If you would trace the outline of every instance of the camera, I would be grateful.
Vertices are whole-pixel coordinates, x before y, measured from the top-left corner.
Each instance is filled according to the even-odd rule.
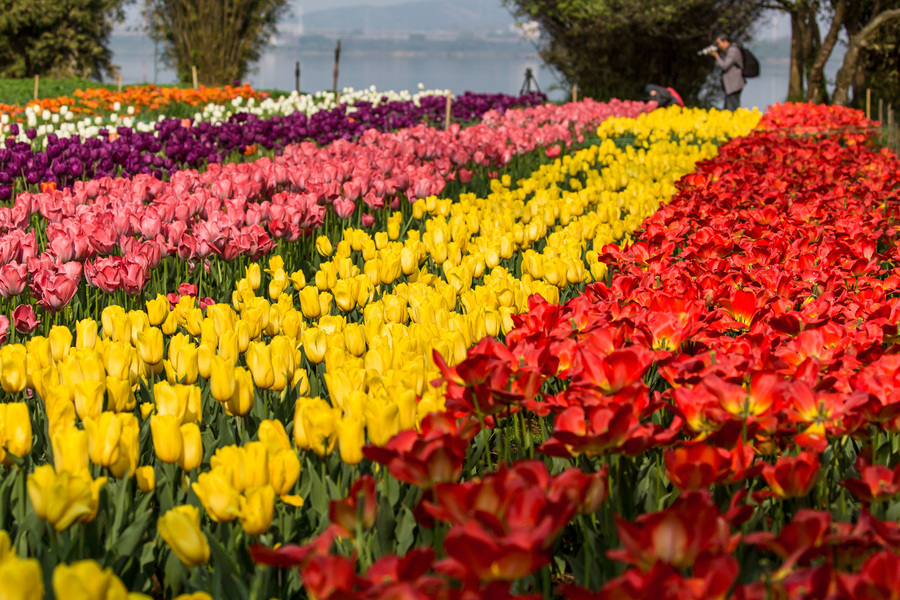
[[[713,44],[703,49],[697,53],[698,56],[702,56],[709,55],[717,51],[718,49],[717,45]]]

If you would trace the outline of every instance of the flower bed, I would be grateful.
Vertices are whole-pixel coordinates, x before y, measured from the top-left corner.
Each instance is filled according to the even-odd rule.
[[[352,165],[351,178],[373,166],[385,173],[385,157],[355,154],[379,149],[416,158],[404,189],[353,201],[327,193],[337,218],[342,201],[360,223],[370,214],[372,230],[349,227],[350,221],[328,220],[308,244],[283,242],[277,254],[260,264],[249,261],[256,249],[240,248],[237,266],[218,276],[226,255],[183,256],[183,261],[213,259],[206,277],[144,303],[120,293],[118,305],[106,292],[82,293],[64,314],[78,325],[46,327],[50,317],[21,304],[13,318],[26,342],[0,346],[0,385],[8,397],[2,413],[6,476],[0,483],[3,522],[16,554],[2,550],[2,586],[56,591],[91,581],[161,597],[202,589],[219,598],[293,596],[304,586],[310,595],[376,597],[406,589],[414,597],[498,596],[519,592],[551,590],[548,562],[566,558],[554,539],[579,531],[608,509],[607,488],[620,489],[590,458],[586,474],[563,460],[523,461],[553,446],[550,417],[540,421],[509,403],[519,397],[534,414],[549,414],[538,395],[546,359],[528,355],[520,361],[496,341],[476,342],[505,333],[513,350],[521,330],[553,301],[572,297],[590,281],[608,276],[595,260],[675,193],[674,181],[715,155],[718,141],[750,131],[759,114],[670,110],[608,122],[609,131],[627,131],[639,146],[617,145],[613,139],[551,159],[577,139],[576,125],[609,117],[609,109],[585,104],[507,112],[489,125],[441,132],[422,127],[392,134],[367,133],[358,145],[300,146],[277,160],[252,165],[227,165],[211,175],[186,173],[161,190],[108,181],[94,193],[86,186],[16,199],[43,206],[48,231],[72,218],[80,224],[98,204],[125,214],[170,202],[196,233],[215,211],[230,218],[247,209],[234,200],[291,178],[290,173],[326,173]],[[463,164],[501,171],[482,194],[457,188],[458,201],[437,197],[448,178],[429,183],[433,172],[465,177]],[[57,300],[79,262],[57,264],[46,254],[31,281],[47,307]],[[94,286],[108,285],[107,268],[136,288],[141,265],[113,264],[118,258],[109,250],[84,265]],[[520,176],[513,155],[536,151],[550,163]],[[144,244],[143,213],[111,243]],[[253,565],[252,559],[303,568],[282,575]],[[154,280],[152,288],[169,292],[186,270]],[[590,315],[591,291],[557,310],[585,304],[574,323]],[[401,194],[416,202],[392,213],[383,209]],[[284,219],[271,196],[268,222]],[[321,157],[332,160],[316,170],[302,166]],[[306,179],[306,194],[326,184]],[[473,396],[459,386],[479,379]],[[31,336],[39,317],[47,335]],[[476,520],[470,516],[473,501],[483,508]],[[271,550],[275,543],[313,542]],[[205,296],[226,296],[230,307]],[[435,563],[433,548],[449,557]],[[681,129],[694,122],[690,139]]]

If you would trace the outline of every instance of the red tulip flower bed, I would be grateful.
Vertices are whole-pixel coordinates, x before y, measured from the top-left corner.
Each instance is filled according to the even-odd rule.
[[[608,281],[589,285],[584,294],[558,306],[536,298],[504,342],[483,339],[457,367],[443,366],[448,414],[427,418],[419,435],[408,432],[365,455],[384,466],[401,483],[399,492],[362,479],[345,502],[332,504],[334,526],[308,545],[254,550],[258,562],[298,567],[305,586],[316,598],[500,598],[523,594],[577,598],[741,598],[896,598],[900,573],[900,365],[898,228],[895,221],[900,193],[900,159],[865,143],[857,131],[806,138],[789,134],[790,122],[821,131],[862,122],[857,111],[824,111],[790,104],[768,113],[755,134],[731,142],[680,182],[680,194],[646,221],[629,247],[607,246],[601,258],[610,267]],[[400,553],[367,563],[364,530],[396,526]],[[378,521],[401,497],[416,520],[397,524]],[[482,476],[459,483],[464,465]]]

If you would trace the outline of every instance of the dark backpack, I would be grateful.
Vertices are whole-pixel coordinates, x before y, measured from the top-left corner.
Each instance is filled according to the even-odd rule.
[[[760,63],[753,53],[745,47],[740,47],[742,55],[743,68],[742,69],[742,74],[745,79],[755,78],[760,75]]]

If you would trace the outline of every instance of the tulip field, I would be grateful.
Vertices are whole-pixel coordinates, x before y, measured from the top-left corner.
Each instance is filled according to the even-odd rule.
[[[194,92],[97,92],[26,107],[0,107],[0,451],[0,599],[504,599],[896,599],[900,569],[900,230],[900,158],[874,145],[871,126],[857,110],[799,104],[776,105],[767,112],[687,109],[624,101],[547,104],[542,97],[468,94],[454,98],[447,127],[444,91],[326,94],[269,99],[246,87]]]

